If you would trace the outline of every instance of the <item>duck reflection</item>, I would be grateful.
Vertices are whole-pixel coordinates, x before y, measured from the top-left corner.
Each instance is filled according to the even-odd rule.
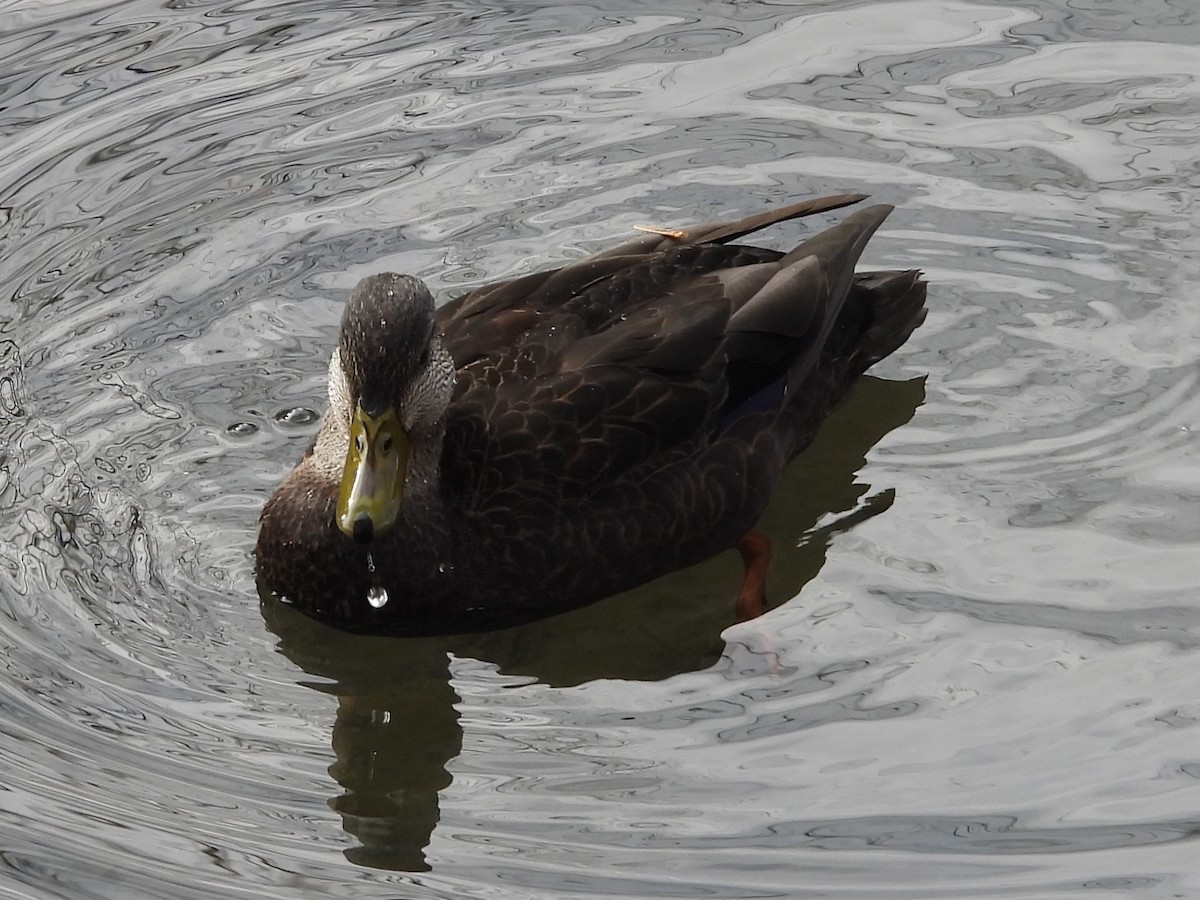
[[[489,634],[417,639],[362,636],[331,630],[265,595],[261,606],[268,627],[280,638],[279,649],[301,669],[328,682],[311,686],[339,697],[332,742],[336,760],[328,770],[344,791],[329,802],[360,845],[345,854],[352,862],[376,868],[413,872],[430,870],[424,854],[439,819],[438,794],[452,782],[446,765],[461,752],[463,738],[450,671],[451,655],[492,661],[505,673],[527,675],[553,687],[569,687],[596,679],[655,680],[713,665],[722,652],[721,632],[734,622],[732,604],[742,573],[741,560],[732,551],[703,564],[585,608],[534,623]],[[923,379],[895,383],[865,376],[823,428],[817,439],[788,469],[760,525],[776,546],[767,595],[778,602],[794,596],[821,569],[832,534],[887,508],[892,498],[886,493],[866,497],[870,486],[854,481],[867,453],[886,433],[910,420],[925,395]]]

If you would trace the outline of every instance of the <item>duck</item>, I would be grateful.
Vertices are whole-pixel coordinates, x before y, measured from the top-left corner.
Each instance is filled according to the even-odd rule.
[[[867,205],[784,252],[739,242],[770,225],[859,205],[866,195],[849,193],[809,199],[749,216],[682,228],[639,226],[636,237],[559,267],[480,286],[438,307],[422,280],[387,272],[362,278],[347,300],[328,368],[328,406],[307,449],[261,510],[255,556],[260,592],[340,630],[381,635],[446,635],[508,628],[590,604],[733,548],[741,554],[746,571],[733,603],[738,621],[762,614],[770,541],[755,527],[786,465],[811,442],[822,422],[861,374],[904,344],[926,316],[926,283],[920,270],[854,271],[866,244],[894,207]]]

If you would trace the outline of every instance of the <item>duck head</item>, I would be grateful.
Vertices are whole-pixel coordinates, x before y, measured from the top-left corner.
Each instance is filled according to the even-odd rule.
[[[337,527],[346,535],[365,543],[383,535],[394,526],[406,501],[436,489],[445,416],[455,381],[454,365],[435,327],[433,298],[423,282],[410,276],[385,273],[362,279],[353,291],[343,314],[338,346],[330,367],[330,413],[344,421],[348,438],[335,515]]]

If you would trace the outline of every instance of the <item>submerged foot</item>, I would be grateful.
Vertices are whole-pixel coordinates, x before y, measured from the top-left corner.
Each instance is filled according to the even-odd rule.
[[[771,555],[771,541],[763,532],[755,530],[747,533],[735,543],[735,547],[741,555],[745,568],[743,584],[735,603],[736,621],[742,623],[763,615],[767,610],[765,591],[767,569]]]

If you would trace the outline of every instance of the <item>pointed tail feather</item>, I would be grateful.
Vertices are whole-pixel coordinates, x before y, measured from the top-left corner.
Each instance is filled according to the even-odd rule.
[[[679,237],[650,232],[597,254],[593,258],[642,254],[687,244],[714,243],[726,243],[774,224],[837,209],[857,203],[866,198],[865,194],[842,194],[813,199],[735,220],[713,222],[692,226],[679,232]]]
[[[684,240],[689,243],[726,243],[774,224],[837,209],[857,203],[867,198],[866,194],[841,194],[813,199],[729,222],[721,222],[692,227],[686,230]]]
[[[787,383],[793,387],[800,384],[820,359],[849,293],[856,263],[868,241],[892,210],[891,206],[879,205],[859,211],[837,225],[807,240],[781,259],[777,273],[731,316],[727,328],[730,363],[742,360],[761,366],[775,366],[783,353],[790,358],[786,364]]]

